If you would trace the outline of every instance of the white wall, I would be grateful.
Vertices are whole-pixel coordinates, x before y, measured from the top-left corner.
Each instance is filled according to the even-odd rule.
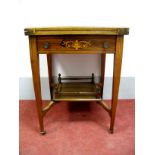
[[[120,82],[119,93],[119,99],[135,99],[135,81],[134,77],[122,77]],[[19,99],[22,100],[34,100],[35,98],[33,86],[32,78],[23,78],[23,77],[19,79]],[[43,78],[42,76],[41,81],[41,85],[42,99],[45,100],[50,100],[50,96],[49,85],[48,78]],[[106,77],[105,79],[105,83],[103,93],[103,99],[111,99],[112,93],[112,78],[110,77]]]
[[[19,3],[19,13],[20,13],[18,21],[18,29],[20,34],[17,39],[20,40],[19,75],[21,77],[31,77],[31,73],[29,57],[29,53],[28,40],[27,36],[24,36],[24,27],[49,26],[95,26],[130,27],[130,35],[125,37],[124,52],[122,72],[122,76],[135,76],[134,60],[135,61],[133,56],[135,52],[132,47],[135,39],[135,31],[136,26],[134,23],[137,19],[135,15],[133,19],[132,10],[136,9],[133,4],[136,4],[131,2],[128,4],[122,0],[113,1],[109,0],[103,2],[103,0],[90,1],[80,0],[76,1],[70,0],[61,1],[59,0],[55,1],[47,0],[41,1],[33,0],[20,0]],[[91,56],[93,55],[87,56],[89,55],[76,56],[76,61],[75,65],[69,66],[72,67],[68,69],[64,67],[70,58],[70,57],[75,60],[73,56],[69,55],[61,56],[57,54],[55,61],[57,64],[55,70],[59,71],[63,73],[75,74],[79,73],[80,74],[89,74],[89,72],[92,72],[91,69],[97,74],[99,74],[99,58],[97,55]],[[112,76],[112,63],[113,57],[108,55],[107,59],[106,72],[106,76]],[[41,56],[41,76],[47,76],[46,59],[44,56]],[[80,62],[83,60],[85,67],[81,67],[82,65]],[[77,65],[77,69],[72,69]],[[87,66],[92,66],[88,69]],[[63,63],[63,68],[61,67]],[[89,62],[86,60],[90,60]]]

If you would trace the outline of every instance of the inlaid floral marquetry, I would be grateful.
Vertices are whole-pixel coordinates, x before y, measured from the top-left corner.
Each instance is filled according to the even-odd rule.
[[[82,49],[86,49],[91,46],[91,43],[88,41],[84,41],[74,40],[76,41],[70,40],[69,41],[67,40],[68,41],[63,40],[60,45],[67,48],[74,48],[75,50]]]

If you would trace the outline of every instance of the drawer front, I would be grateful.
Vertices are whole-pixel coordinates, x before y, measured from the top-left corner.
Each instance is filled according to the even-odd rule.
[[[115,51],[116,40],[116,36],[70,36],[67,35],[63,36],[37,36],[37,48],[40,54],[41,53],[64,53],[85,53],[89,52],[90,53],[101,53],[105,52],[114,53]]]

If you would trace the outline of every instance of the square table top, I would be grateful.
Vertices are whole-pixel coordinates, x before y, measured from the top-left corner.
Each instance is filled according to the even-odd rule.
[[[67,27],[63,26],[65,27],[41,27],[25,28],[24,31],[25,31],[25,35],[30,35],[28,36],[35,35],[128,35],[129,33],[129,28],[117,27]]]

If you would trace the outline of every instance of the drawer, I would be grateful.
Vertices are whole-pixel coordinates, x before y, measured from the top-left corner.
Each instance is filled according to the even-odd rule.
[[[110,36],[106,35],[102,36],[98,35],[98,36],[81,35],[75,36],[68,35],[64,35],[62,36],[37,36],[37,48],[40,54],[41,53],[101,53],[105,52],[114,53],[115,51],[116,40],[116,36]]]

